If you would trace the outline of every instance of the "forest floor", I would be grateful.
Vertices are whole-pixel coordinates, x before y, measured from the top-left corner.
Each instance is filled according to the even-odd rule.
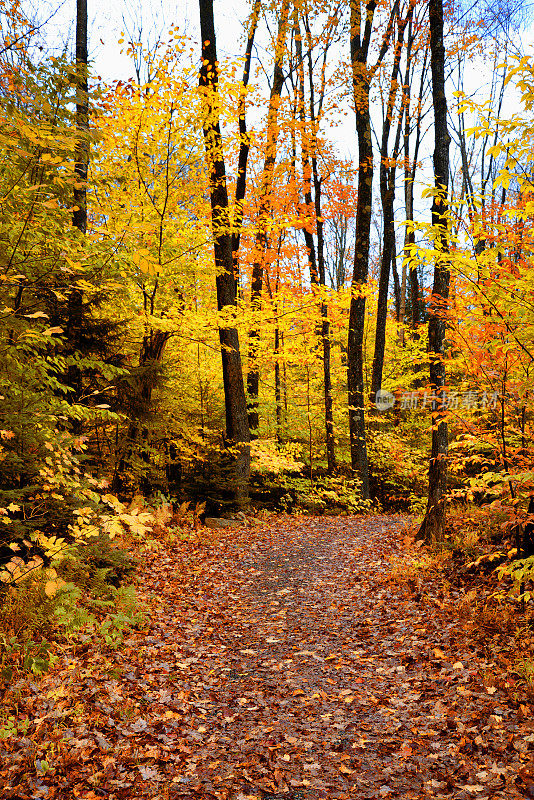
[[[144,554],[138,590],[149,619],[149,629],[131,634],[117,651],[92,641],[67,646],[51,672],[39,680],[19,680],[4,696],[5,707],[12,703],[15,723],[29,717],[29,728],[0,742],[0,796],[7,798],[159,798],[163,800],[299,800],[407,798],[499,798],[534,797],[534,715],[524,688],[498,657],[503,637],[480,639],[463,601],[464,590],[432,579],[419,583],[404,573],[404,554],[414,543],[407,535],[409,521],[400,517],[275,517],[257,526],[218,531],[202,530],[194,540],[163,544]]]

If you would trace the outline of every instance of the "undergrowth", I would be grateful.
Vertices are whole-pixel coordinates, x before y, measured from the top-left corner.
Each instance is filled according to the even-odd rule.
[[[498,507],[466,505],[455,508],[450,512],[443,541],[432,548],[415,541],[415,531],[406,537],[401,550],[392,558],[388,581],[398,586],[415,599],[424,598],[427,593],[438,594],[454,602],[458,618],[477,646],[481,647],[490,661],[495,659],[504,675],[503,685],[518,702],[534,698],[534,557],[519,559],[504,515]]]
[[[0,598],[0,683],[9,684],[20,673],[44,674],[53,665],[58,644],[76,637],[83,639],[94,638],[109,648],[118,649],[130,629],[142,627],[146,622],[144,616],[137,609],[137,600],[134,586],[126,583],[134,574],[137,562],[126,549],[114,543],[107,532],[102,532],[87,543],[69,549],[62,558],[51,562],[48,567],[36,570],[15,583],[3,588]]]
[[[373,508],[372,503],[361,496],[361,482],[357,479],[347,479],[342,477],[324,476],[314,480],[305,477],[284,475],[279,478],[279,484],[284,492],[279,501],[280,509],[289,513],[320,514],[335,515],[369,513]]]

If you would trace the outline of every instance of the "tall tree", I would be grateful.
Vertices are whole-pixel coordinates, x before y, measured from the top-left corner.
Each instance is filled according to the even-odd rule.
[[[325,438],[328,472],[333,473],[336,467],[331,368],[331,343],[327,304],[321,291],[326,285],[324,228],[322,212],[322,188],[323,180],[319,170],[318,132],[322,117],[326,90],[326,68],[337,20],[336,14],[330,16],[319,40],[322,51],[319,67],[319,80],[317,86],[314,71],[314,45],[308,13],[304,15],[307,49],[306,58],[303,57],[298,5],[294,8],[294,32],[297,79],[298,113],[300,123],[305,223],[303,229],[309,260],[311,284],[318,291],[321,320],[320,336],[322,349],[325,430]],[[305,88],[305,63],[308,71],[308,90],[309,122],[306,117]],[[312,219],[314,220],[317,234],[317,245],[314,240]]]
[[[363,349],[366,301],[365,292],[369,269],[370,237],[372,212],[373,154],[369,97],[372,80],[388,49],[395,17],[398,11],[398,0],[394,4],[375,65],[369,64],[369,55],[376,5],[376,0],[363,3],[359,0],[350,0],[350,51],[353,89],[358,145],[358,195],[356,217],[356,233],[347,350],[347,364],[350,444],[352,470],[358,474],[362,483],[362,497],[369,499],[369,472],[366,439],[364,388],[364,354]]]
[[[239,146],[236,188],[235,193],[234,214],[232,234],[232,244],[235,276],[237,281],[239,272],[238,256],[243,218],[243,207],[246,190],[247,166],[250,147],[250,137],[247,129],[246,114],[246,94],[245,90],[249,83],[253,46],[261,9],[261,0],[255,0],[250,20],[246,47],[242,81],[243,91],[240,92],[238,108]]]
[[[87,229],[87,184],[89,160],[89,105],[88,82],[88,23],[87,0],[77,0],[76,9],[76,34],[75,53],[76,71],[75,78],[77,139],[76,144],[76,160],[74,170],[75,180],[73,192],[74,207],[73,216],[73,225],[85,236]],[[83,291],[75,284],[68,297],[67,323],[65,333],[71,354],[79,348],[83,323]],[[77,365],[71,365],[68,371],[67,382],[71,390],[69,394],[70,400],[76,402],[82,396],[82,371]],[[79,432],[79,421],[73,420],[73,429]]]
[[[209,176],[215,263],[217,271],[216,284],[218,310],[236,305],[236,285],[233,262],[232,236],[229,217],[229,205],[218,106],[218,65],[213,8],[213,0],[199,0],[202,47],[202,63],[200,71],[200,83],[204,104],[203,129]],[[226,433],[228,444],[236,446],[234,495],[237,504],[244,504],[248,498],[248,486],[250,470],[250,440],[238,332],[235,327],[221,325],[219,329],[222,362],[226,419]]]
[[[89,121],[88,64],[88,23],[87,0],[77,0],[76,31],[75,57],[76,65],[76,126],[78,131],[75,168],[76,182],[74,188],[74,200],[73,225],[79,229],[81,233],[85,234],[87,229],[87,183],[89,159],[89,143],[88,139]]]
[[[406,66],[403,91],[405,104],[403,146],[404,150],[404,182],[405,216],[406,225],[404,243],[403,273],[399,321],[402,327],[405,317],[406,285],[408,278],[411,303],[411,327],[415,329],[421,321],[420,289],[416,263],[413,256],[415,244],[415,230],[413,225],[414,215],[414,187],[421,141],[422,111],[424,89],[427,75],[427,47],[424,48],[424,55],[421,70],[419,91],[415,111],[415,122],[413,118],[411,87],[414,61],[413,52],[416,33],[413,28],[418,27],[417,20],[415,26],[411,18],[409,25],[407,48]],[[413,126],[415,127],[416,135],[413,158],[410,158],[410,138]]]
[[[450,278],[448,219],[449,153],[450,139],[447,126],[447,102],[445,88],[445,60],[443,4],[442,0],[429,0],[430,43],[435,146],[434,151],[434,179],[435,183],[432,210],[435,258],[433,287],[429,310],[429,339],[430,385],[433,402],[432,447],[429,468],[429,485],[427,510],[418,535],[430,542],[440,541],[443,537],[445,517],[445,497],[447,478],[448,434],[445,407],[445,378],[444,348],[446,328],[446,315]]]
[[[383,242],[379,281],[375,344],[372,373],[371,402],[375,401],[376,393],[381,389],[385,349],[387,310],[391,267],[395,257],[395,241],[394,208],[397,159],[399,155],[403,107],[400,113],[395,144],[391,159],[389,155],[389,140],[398,89],[398,79],[405,29],[412,16],[415,0],[410,0],[406,16],[397,18],[397,36],[389,85],[388,97],[383,124],[380,152],[379,180],[380,186],[380,195],[383,213]],[[396,309],[400,311],[400,297]]]
[[[268,233],[271,210],[271,195],[279,132],[279,124],[278,120],[281,95],[284,83],[283,64],[286,47],[286,39],[289,21],[289,0],[283,0],[279,15],[278,28],[274,51],[274,59],[273,76],[267,116],[265,152],[260,188],[259,206],[251,284],[251,307],[258,311],[260,307],[264,281],[265,259],[268,242]],[[249,362],[247,380],[249,407],[248,419],[251,432],[254,437],[259,425],[258,397],[259,393],[259,374],[258,351],[260,333],[258,325],[253,325],[249,334]]]

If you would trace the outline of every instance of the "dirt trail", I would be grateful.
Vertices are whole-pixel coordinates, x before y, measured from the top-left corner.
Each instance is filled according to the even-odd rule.
[[[33,691],[33,713],[40,717],[38,728],[10,749],[13,766],[4,797],[91,798],[151,798],[191,800],[276,800],[351,800],[389,798],[511,798],[523,796],[516,787],[519,774],[527,769],[534,740],[534,728],[527,705],[511,704],[508,690],[489,680],[492,664],[474,651],[453,612],[454,596],[447,602],[427,594],[408,593],[390,580],[390,556],[398,550],[406,529],[401,517],[287,518],[261,527],[220,532],[207,543],[187,544],[147,558],[141,589],[154,610],[149,632],[131,636],[119,652],[92,650],[68,658]],[[56,741],[50,753],[51,773],[24,772],[25,756],[44,758],[37,742]]]

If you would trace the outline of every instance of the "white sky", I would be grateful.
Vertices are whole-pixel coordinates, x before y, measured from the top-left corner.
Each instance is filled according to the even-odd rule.
[[[120,52],[121,47],[117,43],[126,24],[134,31],[141,19],[145,37],[149,37],[152,42],[157,35],[163,36],[170,26],[176,24],[185,33],[198,40],[199,29],[199,13],[197,0],[152,0],[148,3],[144,0],[88,0],[89,34],[89,53],[95,72],[105,80],[125,79],[133,75],[133,68],[130,59]],[[35,7],[41,20],[50,18],[43,31],[47,44],[53,43],[61,49],[66,45],[74,52],[76,0],[33,0],[27,5]],[[240,54],[243,48],[239,46],[244,22],[249,12],[249,6],[246,0],[214,0],[216,26],[218,30],[218,47],[221,55]]]

